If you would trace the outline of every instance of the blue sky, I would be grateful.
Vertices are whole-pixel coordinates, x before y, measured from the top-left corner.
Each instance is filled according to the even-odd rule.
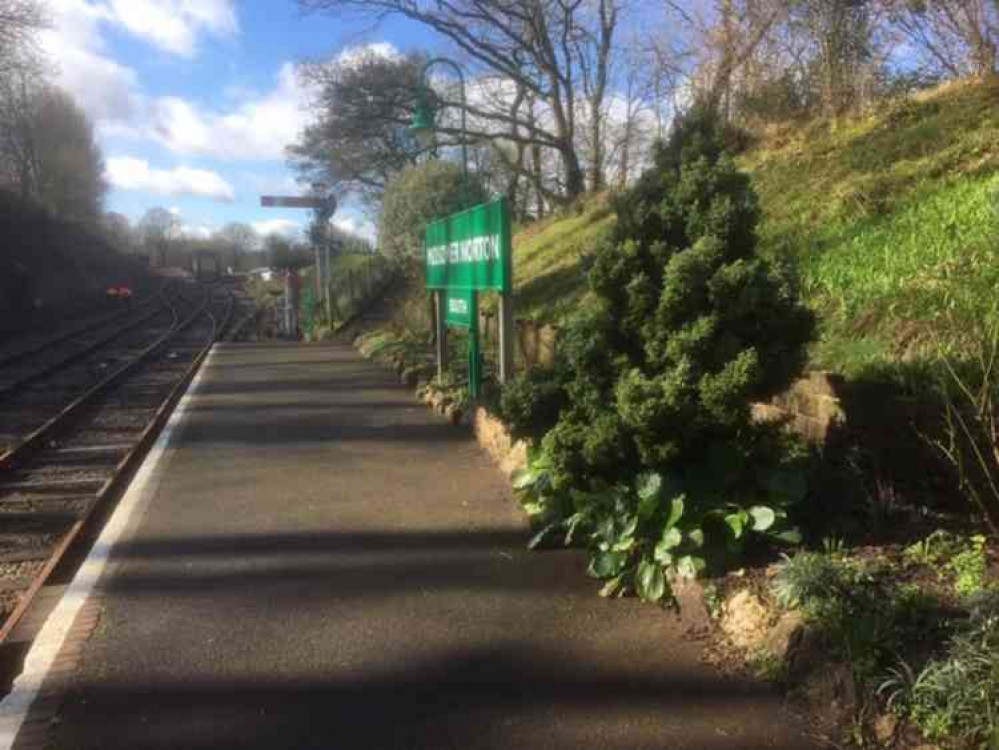
[[[261,193],[296,194],[302,191],[284,161],[283,151],[308,121],[307,93],[300,85],[294,69],[299,61],[338,54],[354,46],[377,44],[386,50],[433,49],[437,42],[422,28],[402,21],[386,23],[375,29],[362,22],[344,23],[325,16],[302,16],[292,0],[47,0],[53,25],[42,40],[58,83],[72,93],[94,121],[105,158],[110,187],[106,208],[136,220],[151,206],[175,209],[187,233],[202,236],[231,221],[248,222],[264,233],[275,230],[293,232],[309,220],[305,212],[259,208]],[[356,206],[346,205],[336,219],[345,228],[371,233],[372,226]]]

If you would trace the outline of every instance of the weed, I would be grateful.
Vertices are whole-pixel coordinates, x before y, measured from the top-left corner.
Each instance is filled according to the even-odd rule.
[[[947,570],[955,576],[954,590],[961,596],[971,596],[979,593],[984,590],[987,561],[985,546],[986,538],[982,535],[975,535],[971,539],[968,547],[954,556],[947,565]]]

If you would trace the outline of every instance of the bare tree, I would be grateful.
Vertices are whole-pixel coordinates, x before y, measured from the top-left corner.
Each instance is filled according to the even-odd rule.
[[[41,3],[37,0],[0,0],[0,79],[23,69],[25,65],[32,65],[36,63],[36,49],[35,44],[38,32],[45,27],[47,22]]]
[[[238,222],[232,222],[227,224],[216,234],[214,238],[224,251],[229,254],[233,271],[239,271],[239,258],[255,249],[260,243],[260,238],[253,228],[246,224]]]
[[[470,98],[467,107],[472,123],[472,141],[519,141],[558,153],[562,175],[555,190],[537,178],[534,170],[524,173],[547,199],[565,202],[585,192],[584,168],[577,147],[577,115],[581,103],[587,100],[592,112],[603,112],[607,70],[612,58],[614,36],[621,17],[623,0],[598,0],[594,3],[572,0],[298,0],[302,9],[340,15],[358,14],[375,20],[398,15],[430,28],[454,44],[466,57],[479,84],[480,94]],[[520,87],[545,110],[533,119],[524,108],[512,113],[508,104]],[[453,139],[461,137],[459,128],[444,122],[441,129]],[[600,128],[600,115],[593,126]]]
[[[152,257],[156,257],[160,266],[165,266],[171,245],[177,242],[180,232],[180,223],[176,215],[161,207],[155,207],[147,210],[139,221],[137,228],[146,252]]]
[[[972,76],[981,78],[996,72],[999,61],[999,3],[994,0],[884,0],[891,19],[895,26],[922,55],[925,68],[932,74],[954,78]]]

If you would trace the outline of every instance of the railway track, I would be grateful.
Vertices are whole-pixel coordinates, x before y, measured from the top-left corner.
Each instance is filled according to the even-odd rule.
[[[94,535],[210,349],[230,324],[236,307],[234,293],[221,287],[187,284],[168,299],[169,321],[158,326],[155,338],[138,347],[128,347],[128,356],[108,369],[104,376],[75,396],[30,433],[21,438],[0,457],[0,644],[6,640],[29,609],[37,594],[68,559],[75,559]]]
[[[29,335],[12,343],[0,347],[0,372],[7,368],[25,366],[32,362],[54,354],[62,347],[69,350],[67,354],[86,345],[87,339],[105,329],[111,331],[116,326],[122,326],[134,318],[136,314],[149,306],[160,302],[162,293],[168,288],[170,282],[165,282],[158,291],[135,300],[131,309],[120,309],[110,312],[89,316],[83,321],[57,333]]]
[[[126,362],[176,324],[175,309],[189,304],[183,296],[192,293],[177,286],[160,290],[155,299],[123,316],[114,316],[72,336],[63,336],[31,351],[0,361],[0,456],[2,456],[76,397],[104,379],[121,364]]]

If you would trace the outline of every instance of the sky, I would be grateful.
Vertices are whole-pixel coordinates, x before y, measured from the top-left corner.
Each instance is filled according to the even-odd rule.
[[[307,191],[285,164],[285,149],[308,122],[308,94],[296,77],[296,65],[305,60],[330,57],[363,45],[377,45],[383,50],[433,49],[439,44],[421,27],[402,21],[385,22],[374,28],[370,22],[345,22],[322,15],[302,16],[293,0],[47,0],[51,25],[41,40],[57,83],[71,93],[92,119],[105,159],[109,191],[105,207],[137,221],[148,208],[159,206],[177,213],[186,234],[204,237],[231,221],[247,222],[262,234],[299,232],[309,221],[308,211],[260,208],[261,194],[297,195]],[[346,204],[333,220],[341,227],[373,237],[373,225],[357,206]]]

